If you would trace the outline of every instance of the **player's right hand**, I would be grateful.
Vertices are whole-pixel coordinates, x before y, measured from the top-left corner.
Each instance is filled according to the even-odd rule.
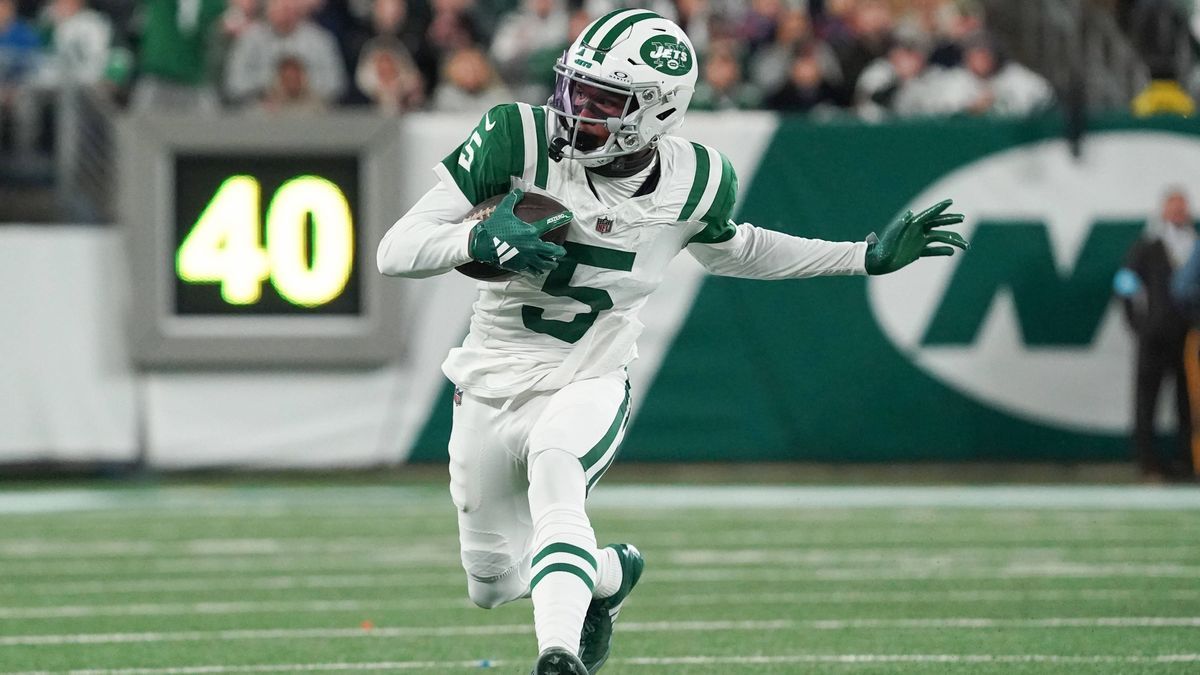
[[[523,222],[513,211],[525,194],[521,189],[513,189],[497,206],[491,215],[474,226],[469,236],[469,254],[476,260],[514,272],[530,274],[543,274],[557,267],[559,259],[567,253],[560,245],[540,240],[541,235],[570,221],[573,217],[572,211],[566,210],[531,223]]]

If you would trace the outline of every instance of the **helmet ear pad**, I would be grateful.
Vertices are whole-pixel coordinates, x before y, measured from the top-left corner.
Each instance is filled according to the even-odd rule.
[[[657,144],[661,136],[669,134],[681,125],[694,93],[694,88],[684,85],[679,85],[673,90],[662,94],[654,103],[641,105],[631,114],[626,117],[626,122],[637,128],[639,147]]]

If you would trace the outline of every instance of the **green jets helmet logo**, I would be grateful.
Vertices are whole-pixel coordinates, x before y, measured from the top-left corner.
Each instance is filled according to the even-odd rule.
[[[685,74],[693,68],[693,59],[692,54],[688,46],[672,37],[664,35],[649,38],[641,47],[640,54],[644,61],[654,69],[667,75],[678,76]]]

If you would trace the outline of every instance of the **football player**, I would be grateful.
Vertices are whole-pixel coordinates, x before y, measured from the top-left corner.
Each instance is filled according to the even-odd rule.
[[[480,282],[468,336],[445,360],[442,370],[456,386],[450,450],[450,494],[457,508],[462,562],[470,598],[484,609],[532,596],[539,654],[532,673],[595,674],[609,657],[614,621],[642,574],[644,559],[631,543],[599,547],[584,507],[587,495],[615,459],[631,409],[626,367],[636,356],[638,313],[676,255],[685,250],[713,274],[762,279],[790,279],[823,275],[884,274],[924,256],[945,256],[968,245],[958,233],[936,229],[963,221],[945,201],[917,215],[908,213],[864,242],[830,242],[795,237],[732,221],[738,183],[733,166],[718,150],[672,135],[684,119],[697,79],[696,53],[678,25],[648,10],[617,10],[591,22],[557,62],[555,94],[545,107],[511,103],[492,108],[462,143],[434,168],[440,180],[386,233],[377,253],[382,274],[419,278],[446,272],[474,259],[520,274],[502,281]],[[512,212],[524,192],[542,193],[564,204],[569,211],[528,224]],[[483,220],[462,220],[475,204],[507,193],[496,209]],[[539,236],[570,216],[567,240],[560,246]]]

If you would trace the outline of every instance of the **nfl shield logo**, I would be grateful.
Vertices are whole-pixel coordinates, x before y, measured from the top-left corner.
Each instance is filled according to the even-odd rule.
[[[595,226],[596,231],[601,234],[608,234],[611,230],[614,222],[612,218],[607,216],[604,216],[597,218]]]
[[[453,404],[456,406],[461,406],[462,402],[463,391],[459,388],[455,388],[453,395]]]

